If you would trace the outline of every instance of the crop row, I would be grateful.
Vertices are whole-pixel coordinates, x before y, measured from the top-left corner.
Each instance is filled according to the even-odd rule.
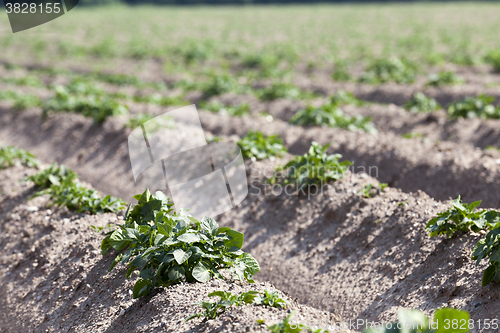
[[[120,262],[128,267],[126,277],[131,278],[134,271],[138,271],[139,278],[134,282],[133,294],[134,298],[146,296],[152,288],[162,287],[181,282],[207,282],[213,277],[223,279],[222,269],[238,279],[253,282],[252,276],[260,270],[256,260],[242,250],[244,235],[227,227],[221,227],[211,218],[197,220],[182,209],[177,213],[173,213],[171,200],[160,192],[153,195],[147,191],[135,197],[137,204],[128,206],[123,224],[110,224],[101,245],[103,256],[112,248],[118,251],[110,269]],[[458,232],[477,231],[481,229],[491,229],[484,240],[479,241],[472,253],[473,260],[490,259],[490,265],[484,273],[483,286],[493,281],[499,282],[500,222],[500,211],[474,211],[480,202],[464,205],[458,199],[452,202],[451,210],[439,214],[428,223],[427,228],[433,236],[445,233],[450,236]],[[298,191],[305,184],[320,184],[339,180],[346,171],[347,161],[339,162],[340,155],[326,155],[326,148],[313,143],[308,153],[294,158],[284,167],[288,172],[278,167],[284,177],[281,181],[295,184]],[[220,297],[219,301],[198,303],[204,311],[193,315],[185,320],[201,317],[214,319],[232,306],[267,306],[286,307],[287,303],[276,291],[267,290],[262,294],[252,291],[236,295],[223,291],[217,291],[208,295]],[[400,310],[399,323],[419,323],[416,332],[468,332],[469,316],[467,312],[448,308],[436,310],[433,323],[418,310]],[[51,188],[56,184],[71,189],[70,181],[76,183],[72,171],[62,166],[53,165],[35,175],[28,177],[39,188]],[[12,147],[0,149],[0,157],[11,164],[17,158],[23,163],[33,160],[33,156],[26,152]],[[292,320],[293,313],[280,323],[266,327],[272,332],[300,332],[304,327]],[[389,332],[388,323],[382,327],[368,327],[365,332]],[[309,165],[308,172],[297,174],[294,170],[301,169],[305,164]],[[323,328],[313,327],[311,332],[327,332]],[[260,136],[260,141],[271,141],[276,139]],[[112,211],[125,208],[122,202]],[[82,205],[68,206],[71,210]],[[74,198],[73,204],[82,198]],[[93,227],[98,231],[105,229]],[[92,213],[106,212],[97,210]],[[383,192],[385,186],[380,185]],[[43,191],[35,194],[40,196]]]

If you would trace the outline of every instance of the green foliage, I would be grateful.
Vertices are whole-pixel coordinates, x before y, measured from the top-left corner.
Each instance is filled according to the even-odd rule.
[[[314,184],[319,185],[338,180],[342,178],[352,163],[349,161],[338,162],[342,155],[338,154],[334,154],[328,155],[326,152],[329,145],[321,146],[316,142],[312,142],[309,152],[301,156],[296,156],[283,167],[277,167],[275,175],[267,180],[272,184],[279,182],[283,184],[294,184],[298,192],[307,186]]]
[[[242,153],[244,158],[249,158],[247,159],[255,158],[256,160],[260,160],[274,156],[281,157],[287,152],[286,148],[283,145],[283,141],[278,135],[266,136],[260,131],[256,131],[250,130],[245,137],[238,141],[238,144],[241,148]]]
[[[447,211],[439,213],[426,224],[426,231],[429,232],[431,237],[443,234],[445,234],[448,238],[452,236],[458,231],[465,233],[472,231],[476,232],[480,230],[500,227],[500,212],[492,210],[475,210],[480,205],[481,201],[476,201],[470,204],[466,204],[462,202],[459,195],[459,197],[451,202],[451,206]]]
[[[241,67],[249,69],[258,70],[258,75],[261,77],[275,77],[280,76],[280,68],[279,70],[280,59],[277,55],[269,52],[258,52],[260,53],[249,54],[243,57],[241,63]]]
[[[36,186],[42,189],[34,194],[32,198],[46,194],[48,194],[52,203],[58,206],[65,206],[69,209],[79,212],[87,212],[93,214],[109,212],[116,212],[124,208],[125,202],[118,198],[113,197],[109,195],[101,198],[98,192],[94,190],[86,188],[83,184],[78,181],[77,176],[72,170],[62,165],[53,164],[48,168],[34,175],[23,179],[24,181],[29,180],[34,182]]]
[[[207,82],[201,86],[201,90],[205,98],[231,92],[239,93],[242,90],[237,80],[232,76],[226,73],[222,74],[217,74],[213,73],[210,74]]]
[[[127,123],[126,122],[126,127],[128,127],[134,129],[140,126],[146,122],[154,118],[156,116],[146,113],[141,113],[130,117]]]
[[[27,76],[18,78],[3,78],[1,82],[13,84],[21,86],[39,87],[43,87],[44,86],[43,82],[36,76],[31,75]]]
[[[103,255],[111,248],[121,251],[128,248],[127,252],[118,254],[112,264],[110,270],[119,262],[128,266],[126,277],[130,278],[131,274],[136,270],[140,271],[140,279],[136,281],[133,290],[133,297],[137,298],[148,294],[150,289],[154,287],[167,286],[184,281],[189,282],[207,282],[214,276],[219,279],[224,277],[218,271],[224,269],[240,280],[245,279],[253,283],[252,276],[261,270],[254,257],[240,250],[243,244],[243,234],[226,227],[220,227],[213,219],[206,217],[200,221],[189,215],[183,210],[178,213],[172,213],[170,199],[160,192],[154,196],[147,190],[143,193],[133,197],[139,201],[127,216],[125,223],[116,230],[108,233],[102,242],[101,247]]]
[[[284,318],[282,322],[273,325],[266,328],[271,332],[274,333],[298,333],[302,331],[302,329],[297,325],[291,325],[290,322],[291,318],[295,313],[295,311],[293,311],[285,318]]]
[[[428,86],[441,87],[447,85],[452,85],[465,83],[465,80],[452,71],[442,71],[437,74],[433,74],[429,75],[428,82],[425,84]]]
[[[416,66],[407,61],[392,57],[388,59],[377,59],[370,64],[360,78],[360,82],[374,84],[379,84],[389,82],[393,82],[407,84],[414,82],[417,75]]]
[[[13,91],[6,90],[8,91],[0,91],[0,100],[9,100],[14,102],[13,109],[18,110],[24,110],[29,108],[41,106],[42,102],[38,96],[29,94],[20,93]]]
[[[425,138],[423,134],[419,133],[411,132],[407,133],[402,134],[402,137],[406,139],[419,138]]]
[[[164,106],[168,106],[185,105],[190,104],[181,96],[163,96],[158,93],[151,95],[135,95],[133,98],[134,102],[141,103],[146,103],[159,105]]]
[[[404,108],[408,111],[413,113],[424,112],[426,113],[435,111],[441,108],[439,104],[435,99],[428,97],[424,94],[418,91],[412,98],[411,100],[404,104]]]
[[[339,61],[335,63],[335,66],[331,76],[334,81],[350,81],[352,80],[352,76],[349,72],[346,62]]]
[[[49,112],[73,112],[82,114],[83,116],[93,118],[95,122],[100,123],[104,122],[108,116],[124,115],[128,113],[128,110],[126,106],[119,103],[118,101],[97,95],[78,95],[71,93],[72,87],[57,86],[55,89],[56,93],[55,97],[50,98],[44,102],[43,110],[43,116],[46,117]]]
[[[485,58],[485,61],[493,66],[494,71],[499,72],[500,72],[500,49],[495,49],[497,50],[493,50],[488,53]]]
[[[250,106],[247,102],[236,106],[232,106],[226,105],[218,101],[214,101],[209,103],[202,103],[201,107],[211,112],[229,115],[230,116],[243,116],[249,114],[250,110]]]
[[[398,311],[398,323],[387,323],[382,325],[382,327],[373,327],[365,329],[363,333],[465,333],[469,331],[468,325],[470,316],[466,311],[450,308],[440,308],[435,311],[434,316],[434,320],[432,323],[423,312],[416,310],[402,309]]]
[[[280,98],[298,99],[299,98],[305,97],[299,88],[289,83],[281,82],[273,82],[270,86],[263,89],[257,91],[256,93],[259,98],[264,101],[271,101]]]
[[[22,165],[30,167],[38,167],[39,163],[32,154],[25,150],[17,148],[13,146],[4,146],[0,148],[0,169],[5,169],[14,165],[14,160],[19,160]]]
[[[205,302],[205,301],[195,304],[200,306],[206,311],[189,316],[186,321],[199,317],[204,317],[207,319],[214,319],[226,311],[227,308],[233,306],[240,306],[244,304],[251,305],[261,305],[285,309],[288,302],[281,298],[277,290],[272,291],[265,289],[263,294],[256,291],[243,292],[239,294],[233,294],[229,292],[219,290],[208,294],[209,297],[220,297],[219,302]]]
[[[343,90],[338,90],[334,95],[330,97],[330,102],[331,104],[342,105],[352,105],[361,106],[365,104],[365,102],[359,99],[353,94],[349,92],[347,92]]]
[[[477,97],[467,97],[463,100],[452,103],[448,108],[448,113],[451,118],[483,118],[500,119],[500,108],[494,106],[495,97],[489,96],[483,94]]]
[[[264,305],[266,306],[279,308],[286,309],[286,306],[290,304],[280,296],[277,290],[275,290],[271,291],[266,289],[265,288],[264,293],[260,293],[260,296],[255,296],[253,301],[255,305]]]
[[[380,183],[378,188],[377,185],[369,184],[364,186],[363,190],[359,191],[358,193],[359,195],[363,195],[364,197],[369,198],[373,197],[381,193],[381,192],[385,192],[385,188],[389,185],[386,183]]]
[[[491,230],[484,239],[482,239],[476,244],[474,248],[471,256],[472,260],[476,260],[476,266],[484,259],[489,259],[489,265],[486,269],[483,274],[482,282],[482,286],[486,286],[493,281],[500,284],[500,223],[498,223],[495,229]]]
[[[184,43],[179,51],[180,54],[186,63],[189,64],[202,63],[207,60],[214,55],[214,45],[209,41],[200,42],[198,41],[190,41],[189,43]]]
[[[319,107],[315,107],[310,105],[305,108],[300,110],[290,119],[290,123],[298,125],[312,125],[347,129],[353,131],[364,131],[373,134],[377,133],[375,126],[371,121],[371,117],[365,117],[358,115],[352,117],[345,115],[343,111],[339,107],[337,103],[328,103]]]

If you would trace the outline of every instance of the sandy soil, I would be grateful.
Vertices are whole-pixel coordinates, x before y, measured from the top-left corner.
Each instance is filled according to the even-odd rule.
[[[252,284],[228,280],[215,280],[207,283],[181,284],[164,289],[157,289],[145,298],[133,300],[131,294],[132,286],[138,277],[135,273],[129,281],[125,279],[125,267],[119,265],[109,274],[108,269],[114,258],[113,253],[102,256],[100,250],[100,242],[103,236],[93,231],[90,225],[101,226],[122,219],[122,215],[111,214],[93,215],[78,214],[54,207],[47,208],[47,198],[41,197],[29,200],[35,189],[31,182],[19,183],[20,179],[37,171],[18,165],[0,172],[0,276],[1,285],[0,292],[0,332],[262,332],[265,327],[257,323],[257,319],[263,319],[267,325],[281,321],[293,310],[297,310],[293,318],[306,322],[334,322],[342,319],[337,315],[299,304],[291,296],[281,292],[292,305],[286,310],[259,306],[232,307],[216,320],[203,321],[200,317],[185,324],[185,318],[201,310],[194,303],[210,299],[205,295],[216,290],[230,291],[234,293],[251,290],[276,289],[268,281]]]

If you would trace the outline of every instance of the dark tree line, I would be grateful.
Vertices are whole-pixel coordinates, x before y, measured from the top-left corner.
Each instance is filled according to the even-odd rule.
[[[203,4],[208,5],[221,5],[230,4],[234,5],[257,4],[302,4],[325,3],[386,3],[391,2],[395,3],[424,2],[457,2],[461,0],[401,0],[397,1],[391,0],[321,0],[317,1],[305,0],[80,0],[80,5],[94,5],[115,3],[119,2],[134,5],[146,4],[169,5],[199,5]],[[500,0],[491,0],[488,2],[500,2]]]

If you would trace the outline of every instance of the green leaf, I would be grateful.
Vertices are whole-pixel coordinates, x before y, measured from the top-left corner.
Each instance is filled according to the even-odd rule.
[[[190,250],[185,251],[181,248],[178,248],[174,250],[172,254],[179,265],[183,264],[184,262],[188,260],[192,253]]]
[[[141,214],[145,222],[154,220],[155,215],[153,214],[156,212],[162,209],[162,200],[154,199],[155,200],[151,200],[145,204],[144,205],[141,210]]]
[[[415,331],[410,328],[418,326],[420,330],[424,330],[429,327],[429,321],[425,314],[418,310],[410,310],[402,309],[398,311],[398,321],[402,327],[400,330],[401,333],[411,333]]]
[[[231,229],[224,232],[226,234],[231,237],[231,239],[227,241],[224,242],[227,248],[228,247],[229,248],[234,246],[235,247],[239,249],[243,246],[244,238],[244,237],[243,233]]]
[[[123,254],[119,254],[119,256],[118,254],[112,263],[109,269],[108,268],[108,272],[110,272],[122,258],[123,256]]]
[[[110,245],[109,240],[110,236],[107,236],[102,240],[101,245],[101,252],[103,256],[112,248],[111,243]]]
[[[480,200],[478,201],[472,202],[470,205],[469,203],[468,210],[472,212],[474,209],[480,205],[482,201]]]
[[[200,261],[194,268],[192,273],[194,278],[198,281],[204,283],[210,280],[211,276],[210,270],[209,269],[204,263]]]
[[[142,268],[142,267],[146,266],[150,258],[150,256],[146,256],[140,255],[141,256],[137,256],[132,262],[132,265],[138,268]]]
[[[438,328],[435,333],[464,333],[469,331],[466,324],[464,329],[459,327],[463,326],[459,324],[457,328],[452,328],[452,326],[446,324],[448,319],[450,323],[454,320],[457,320],[458,323],[468,323],[469,318],[469,314],[465,311],[455,309],[451,308],[442,308],[437,310],[434,314],[434,322],[438,322]]]
[[[119,251],[123,249],[130,243],[131,239],[120,229],[119,230],[115,230],[109,237],[109,244],[115,249]]]
[[[172,281],[176,281],[180,279],[185,276],[185,271],[183,267],[181,266],[174,266],[170,268],[168,272],[168,278]]]
[[[246,270],[251,274],[249,275],[253,275],[259,272],[260,271],[260,267],[258,263],[250,254],[246,253],[245,253],[239,258],[238,259],[245,264],[246,268]]]
[[[145,280],[149,280],[153,275],[153,271],[149,268],[145,269],[140,272],[140,277]]]
[[[204,217],[200,222],[202,229],[209,231],[212,235],[215,235],[219,227],[218,223],[213,219],[209,217]]]
[[[496,262],[500,262],[500,248],[497,248],[497,249],[493,251],[491,256],[490,259],[491,261]]]
[[[496,273],[495,267],[494,265],[490,265],[483,273],[482,284],[483,287],[488,285],[493,279]]]
[[[145,296],[149,294],[150,285],[147,280],[140,279],[134,284],[133,291],[133,298],[135,299],[139,297]]]
[[[177,237],[177,240],[181,241],[185,243],[191,244],[192,243],[198,242],[200,241],[200,237],[196,234],[192,233],[186,233]]]

